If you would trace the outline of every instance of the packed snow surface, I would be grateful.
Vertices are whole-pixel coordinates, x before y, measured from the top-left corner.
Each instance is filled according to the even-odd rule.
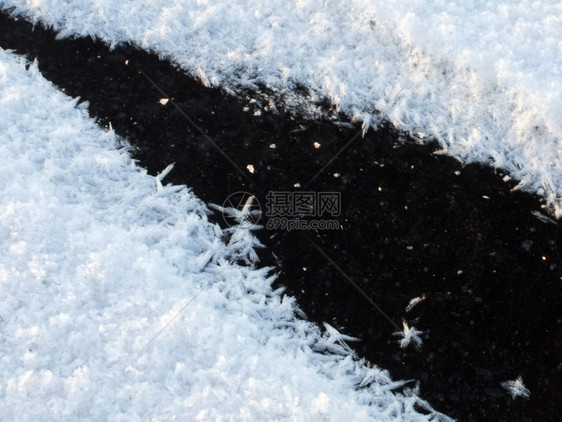
[[[562,163],[561,159],[562,111],[562,3],[557,0],[438,1],[412,0],[269,0],[265,2],[256,0],[0,0],[0,6],[55,27],[62,36],[93,36],[113,45],[124,42],[131,42],[170,59],[207,84],[220,86],[233,92],[265,85],[293,105],[305,107],[316,100],[328,99],[340,110],[370,126],[376,126],[383,118],[423,139],[436,139],[444,151],[466,162],[483,162],[502,168],[521,182],[519,187],[540,193],[555,216],[562,216]],[[309,96],[302,98],[294,90],[296,86],[308,88]]]
[[[228,234],[207,220],[208,208],[185,187],[165,185],[163,175],[154,178],[138,167],[113,132],[101,129],[88,116],[86,106],[64,95],[43,78],[35,66],[0,48],[0,416],[5,421],[129,421],[141,420],[238,421],[292,420],[296,421],[439,420],[439,415],[422,416],[413,409],[426,406],[416,395],[392,393],[404,383],[391,381],[387,373],[354,358],[344,342],[348,338],[327,325],[325,335],[314,325],[296,316],[295,300],[272,290],[268,270],[252,265],[255,238],[248,230],[239,228]],[[232,263],[246,260],[246,266]]]

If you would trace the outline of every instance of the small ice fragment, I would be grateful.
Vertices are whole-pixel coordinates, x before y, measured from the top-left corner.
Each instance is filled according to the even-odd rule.
[[[164,106],[165,105],[169,102],[169,99],[167,98],[161,98],[158,102],[162,105]]]
[[[246,167],[248,171],[252,174],[254,173],[255,169],[253,165],[252,164],[248,164]]]
[[[541,221],[545,223],[550,223],[558,225],[556,224],[558,223],[547,216],[538,211],[532,211],[532,214]]]
[[[408,312],[412,310],[416,305],[420,303],[426,299],[426,295],[424,293],[422,296],[416,297],[412,299],[411,299],[409,303],[405,309],[405,312]]]
[[[317,142],[314,142],[314,148],[319,149],[321,146],[321,144]]]
[[[501,383],[501,386],[508,391],[511,395],[513,399],[520,397],[527,399],[530,397],[530,391],[524,386],[523,381],[521,376],[518,376],[515,381],[506,381]]]
[[[254,195],[252,195],[248,197],[243,207],[242,211],[241,211],[244,217],[246,217],[251,213],[252,207],[253,204],[256,199]]]
[[[415,347],[419,348],[422,343],[422,339],[418,336],[423,332],[418,330],[413,326],[410,328],[405,320],[403,320],[403,331],[393,333],[393,335],[403,337],[399,340],[400,348],[405,349],[412,341]]]

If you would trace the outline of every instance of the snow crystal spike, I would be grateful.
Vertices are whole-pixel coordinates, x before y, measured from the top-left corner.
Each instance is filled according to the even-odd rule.
[[[323,322],[323,324],[325,328],[328,335],[335,341],[359,341],[360,339],[358,338],[343,334],[338,330],[329,324],[325,322]]]
[[[156,186],[158,191],[159,191],[163,188],[162,181],[172,170],[174,167],[175,163],[171,163],[173,164],[168,165],[163,171],[156,176]]]
[[[171,163],[160,173],[156,176],[158,180],[159,179],[161,181],[172,171],[175,165],[175,163]]]
[[[256,199],[254,195],[252,195],[248,197],[244,205],[242,210],[242,214],[243,216],[247,216],[250,214],[251,208],[253,204]]]

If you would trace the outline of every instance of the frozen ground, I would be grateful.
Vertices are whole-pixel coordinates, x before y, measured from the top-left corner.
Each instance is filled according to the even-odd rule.
[[[466,162],[479,161],[503,168],[520,181],[520,187],[537,192],[545,198],[550,210],[557,216],[562,215],[562,164],[560,153],[562,126],[562,90],[559,83],[562,76],[562,4],[557,1],[450,1],[446,2],[355,0],[348,1],[282,0],[261,1],[253,0],[210,1],[204,0],[95,0],[0,0],[0,6],[53,26],[64,36],[90,35],[112,44],[132,42],[169,58],[206,83],[235,91],[264,84],[295,105],[310,107],[310,100],[329,99],[340,111],[375,126],[382,115],[399,127],[422,138],[437,139],[446,152]],[[303,98],[293,92],[296,86],[305,86],[310,98]]]
[[[137,167],[113,133],[102,130],[89,118],[85,107],[58,91],[41,76],[34,64],[27,69],[24,60],[0,49],[0,257],[0,412],[3,420],[117,421],[146,420],[436,420],[442,417],[419,415],[413,408],[425,405],[416,396],[391,393],[402,384],[391,382],[386,373],[351,358],[338,333],[328,328],[326,337],[310,323],[296,317],[294,301],[271,289],[267,269],[231,264],[234,259],[251,261],[255,238],[246,230],[237,230],[226,242],[225,233],[207,220],[207,208],[185,187],[167,186]]]

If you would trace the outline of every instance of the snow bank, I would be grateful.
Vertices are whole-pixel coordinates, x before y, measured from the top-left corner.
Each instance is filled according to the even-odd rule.
[[[12,8],[34,20],[54,26],[64,36],[91,35],[112,45],[130,41],[170,59],[206,83],[235,91],[245,88],[256,89],[258,82],[280,93],[291,104],[303,108],[313,101],[328,98],[342,111],[375,127],[382,116],[399,127],[425,139],[437,139],[446,152],[466,162],[477,161],[503,168],[520,181],[520,187],[543,194],[551,211],[558,217],[562,215],[562,164],[560,153],[562,126],[562,5],[558,0],[438,1],[327,0],[322,2],[314,0],[237,0],[219,1],[197,0],[0,0],[0,7]],[[305,101],[293,92],[297,85],[310,89],[310,97]]]
[[[386,372],[366,365],[351,357],[333,329],[327,337],[309,322],[297,318],[294,300],[272,290],[269,270],[231,264],[232,258],[252,258],[239,255],[241,250],[255,246],[256,239],[246,230],[239,230],[228,244],[222,241],[224,232],[207,220],[207,208],[184,186],[167,186],[138,168],[112,132],[100,129],[88,116],[85,107],[61,93],[42,77],[34,64],[27,70],[24,60],[0,49],[0,335],[0,412],[3,420],[20,421],[255,420],[438,420],[441,416],[423,416],[414,410],[425,404],[415,396],[391,393],[403,383],[393,383]]]

